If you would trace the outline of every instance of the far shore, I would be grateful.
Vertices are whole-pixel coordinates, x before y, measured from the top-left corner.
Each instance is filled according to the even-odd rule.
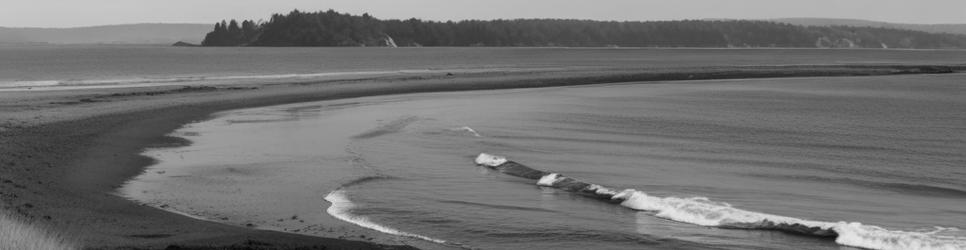
[[[165,136],[187,123],[207,119],[211,114],[227,110],[293,103],[370,96],[428,92],[550,87],[618,83],[705,83],[699,80],[791,77],[853,77],[956,73],[966,70],[966,65],[876,65],[805,65],[665,68],[659,69],[623,68],[495,72],[432,72],[413,74],[381,75],[376,77],[287,83],[252,83],[209,86],[157,86],[38,91],[0,91],[0,203],[2,210],[41,226],[58,230],[86,248],[163,249],[170,246],[190,247],[258,247],[266,249],[282,249],[300,247],[326,247],[330,249],[410,249],[423,247],[418,244],[410,245],[360,229],[336,238],[325,238],[264,230],[200,220],[135,203],[114,194],[116,188],[129,179],[139,174],[155,161],[140,154],[147,147],[184,144],[184,140]]]

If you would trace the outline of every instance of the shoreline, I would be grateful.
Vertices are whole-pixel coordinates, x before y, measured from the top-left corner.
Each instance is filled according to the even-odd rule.
[[[408,93],[549,87],[632,82],[660,83],[664,81],[796,77],[865,76],[952,73],[966,69],[963,65],[808,65],[804,66],[756,66],[671,69],[617,69],[547,72],[494,72],[453,76],[442,73],[337,81],[238,85],[246,88],[194,86],[190,87],[175,86],[98,89],[69,91],[6,92],[0,95],[0,155],[0,202],[4,210],[39,224],[64,230],[63,234],[75,237],[86,248],[164,248],[168,246],[256,246],[270,248],[325,246],[338,249],[403,249],[412,247],[383,245],[366,242],[371,236],[353,237],[349,240],[324,238],[248,228],[198,220],[136,203],[113,194],[118,186],[153,164],[154,160],[140,154],[146,148],[187,143],[183,140],[166,135],[187,123],[205,119],[220,111],[292,103]]]

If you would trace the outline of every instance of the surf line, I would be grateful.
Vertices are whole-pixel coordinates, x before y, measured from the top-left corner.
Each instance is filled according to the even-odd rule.
[[[364,228],[391,235],[412,238],[430,242],[442,245],[465,249],[472,249],[461,243],[448,241],[413,233],[406,232],[392,227],[376,223],[368,217],[351,213],[355,209],[359,206],[350,200],[346,190],[347,187],[353,186],[368,182],[394,178],[394,177],[378,175],[380,176],[370,176],[357,179],[349,182],[341,186],[335,190],[327,194],[323,199],[331,205],[326,209],[326,213],[335,218],[355,225]]]
[[[896,231],[856,222],[831,222],[815,221],[749,211],[734,208],[730,204],[712,201],[704,197],[685,198],[652,196],[640,191],[629,189],[619,190],[585,182],[558,174],[534,169],[499,156],[482,153],[475,160],[476,164],[510,175],[535,180],[537,185],[554,188],[614,203],[636,210],[652,212],[658,217],[691,224],[731,229],[760,230],[769,230],[822,238],[834,238],[835,242],[842,245],[872,249],[890,250],[895,249],[966,249],[966,238],[938,235],[942,230],[930,232],[914,232]]]
[[[352,203],[348,198],[344,190],[341,189],[328,193],[324,199],[332,205],[325,211],[330,215],[336,218],[356,225],[365,228],[388,234],[419,239],[439,244],[447,245],[451,244],[444,240],[436,239],[421,235],[405,232],[386,226],[375,223],[365,216],[356,215],[351,213],[351,210],[355,208],[356,204]]]

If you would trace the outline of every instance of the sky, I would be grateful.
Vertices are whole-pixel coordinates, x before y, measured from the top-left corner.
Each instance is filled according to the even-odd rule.
[[[475,19],[549,18],[564,18],[631,21],[725,18],[730,19],[761,19],[791,17],[847,18],[906,23],[966,23],[966,0],[485,0],[229,0],[0,0],[0,27],[70,27],[133,23],[212,23],[224,19],[267,19],[273,13],[286,13],[294,9],[309,11],[333,9],[354,14],[368,13],[380,19],[407,19],[412,17],[437,21]]]

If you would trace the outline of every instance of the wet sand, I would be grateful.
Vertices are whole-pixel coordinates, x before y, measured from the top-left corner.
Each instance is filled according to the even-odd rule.
[[[363,230],[348,232],[338,238],[323,238],[263,230],[199,220],[138,204],[115,195],[115,190],[128,179],[141,173],[153,160],[140,154],[145,148],[187,143],[180,139],[164,136],[189,122],[201,120],[218,111],[289,103],[405,93],[560,86],[603,83],[777,77],[854,76],[929,73],[950,73],[961,70],[963,66],[829,65],[793,66],[688,68],[651,70],[641,69],[610,69],[471,73],[467,72],[413,74],[333,81],[289,83],[251,83],[213,87],[181,86],[87,89],[64,91],[0,91],[0,204],[4,210],[39,224],[58,229],[88,248],[164,248],[170,246],[255,246],[267,248],[286,248],[306,246],[336,249],[409,248],[405,246],[385,245],[379,234]]]

